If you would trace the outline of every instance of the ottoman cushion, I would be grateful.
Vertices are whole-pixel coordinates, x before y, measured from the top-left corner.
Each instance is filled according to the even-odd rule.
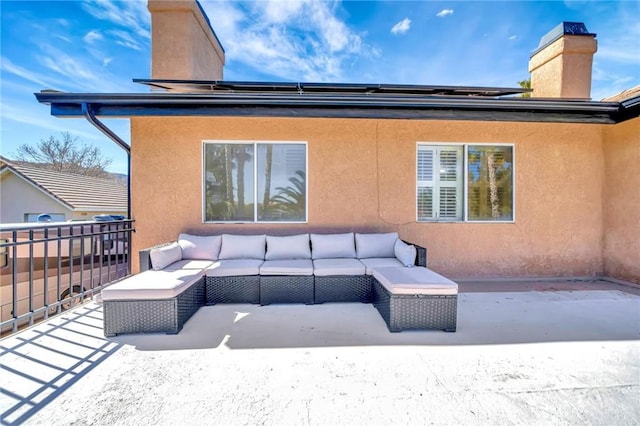
[[[171,299],[177,296],[201,279],[205,273],[201,270],[194,270],[161,271],[146,271],[129,277],[106,287],[101,292],[103,301],[118,300],[150,300]]]
[[[456,295],[458,292],[458,287],[456,283],[447,278],[442,276],[427,268],[421,267],[408,268],[404,267],[391,267],[387,268],[373,268],[373,277],[392,294],[417,295]]]

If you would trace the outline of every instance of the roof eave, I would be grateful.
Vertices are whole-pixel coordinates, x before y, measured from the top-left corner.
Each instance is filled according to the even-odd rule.
[[[164,116],[248,116],[293,117],[423,119],[481,120],[488,121],[573,122],[611,124],[631,118],[636,111],[629,112],[620,102],[600,102],[576,100],[522,98],[495,98],[459,96],[432,96],[416,97],[363,95],[357,96],[275,94],[216,94],[169,93],[125,94],[93,94],[50,92],[35,93],[39,102],[51,105],[51,115],[62,117],[83,117],[82,105],[89,103],[97,116],[107,117]]]

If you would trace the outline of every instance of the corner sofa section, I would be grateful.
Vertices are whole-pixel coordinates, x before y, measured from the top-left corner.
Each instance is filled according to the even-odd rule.
[[[140,273],[105,288],[102,293],[104,307],[105,335],[158,332],[178,333],[186,321],[201,306],[222,303],[251,303],[265,305],[273,303],[299,303],[352,302],[373,303],[375,287],[374,271],[381,268],[410,268],[414,266],[427,268],[426,248],[402,242],[397,233],[375,234],[343,233],[339,234],[305,234],[289,236],[247,235],[231,235],[201,236],[181,234],[177,241],[140,251]]]
[[[182,248],[182,258],[212,262],[204,271],[206,278],[206,305],[222,303],[249,303],[265,305],[273,303],[298,303],[353,302],[372,303],[372,274],[375,267],[394,267],[427,266],[427,252],[425,248],[403,242],[396,233],[372,234],[342,233],[338,234],[304,234],[289,236],[243,235],[225,234],[205,237],[181,234],[176,243]],[[167,243],[159,246],[140,251],[140,271],[166,269],[164,258],[158,267],[152,260],[159,258],[159,252],[170,250]],[[404,257],[403,262],[396,256],[396,245],[399,255]],[[179,261],[177,255],[172,260]]]

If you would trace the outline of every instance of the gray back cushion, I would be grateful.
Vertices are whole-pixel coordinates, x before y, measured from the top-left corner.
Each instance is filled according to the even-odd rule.
[[[222,239],[221,235],[213,236],[198,236],[187,234],[180,234],[178,238],[178,243],[182,249],[182,258],[185,259],[213,260],[217,260],[219,255]]]
[[[355,258],[356,256],[354,237],[354,233],[345,233],[341,234],[311,234],[310,236],[312,248],[312,259],[341,258]]]
[[[366,258],[391,258],[395,257],[394,248],[395,244],[398,239],[398,232],[393,232],[391,233],[382,233],[364,234],[356,233],[355,236],[357,258],[361,259]]]
[[[265,259],[268,260],[308,259],[311,259],[311,253],[309,241],[309,234],[300,234],[302,235],[288,236],[266,236],[267,248]]]
[[[222,234],[222,242],[219,259],[257,259],[264,260],[265,252],[266,239],[265,235],[238,235]]]

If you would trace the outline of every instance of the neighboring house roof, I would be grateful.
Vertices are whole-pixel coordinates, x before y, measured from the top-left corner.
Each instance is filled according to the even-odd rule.
[[[561,122],[614,124],[640,115],[640,96],[623,102],[605,102],[565,99],[529,98],[505,96],[524,92],[520,89],[439,86],[338,84],[318,83],[269,83],[181,80],[138,80],[133,81],[174,91],[145,93],[71,93],[44,91],[34,94],[39,102],[51,105],[51,115],[62,117],[84,117],[89,113],[101,117],[162,116],[222,116],[305,117],[466,120],[491,121]]]
[[[120,212],[127,211],[127,187],[114,180],[103,179],[53,171],[43,168],[14,163],[3,159],[0,174],[11,172],[72,210],[76,211],[113,212]]]
[[[608,102],[620,102],[624,103],[629,100],[636,99],[640,98],[640,85],[633,87],[603,99],[601,101]]]

